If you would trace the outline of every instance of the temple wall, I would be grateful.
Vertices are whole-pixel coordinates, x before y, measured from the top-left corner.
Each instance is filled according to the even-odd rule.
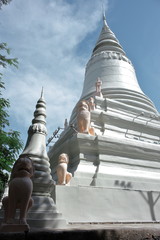
[[[56,200],[55,198],[57,208],[63,213],[63,217],[65,218],[67,222],[118,222],[145,222],[160,221],[160,191],[152,191],[124,189],[107,188],[103,187],[99,188],[100,187],[68,186],[56,186],[55,190]]]

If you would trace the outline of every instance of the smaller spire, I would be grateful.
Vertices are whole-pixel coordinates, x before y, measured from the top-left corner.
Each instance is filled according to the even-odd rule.
[[[28,130],[28,137],[26,145],[24,150],[22,154],[32,155],[39,157],[43,157],[47,159],[48,159],[45,147],[45,138],[47,134],[46,123],[46,103],[43,97],[43,92],[41,92],[41,98],[37,101],[36,108],[34,112],[34,117],[30,126]]]
[[[42,89],[40,99],[38,100],[36,105],[36,109],[34,113],[34,119],[32,121],[33,125],[35,123],[38,123],[46,125],[46,104],[43,94],[44,94],[43,91],[43,87]]]

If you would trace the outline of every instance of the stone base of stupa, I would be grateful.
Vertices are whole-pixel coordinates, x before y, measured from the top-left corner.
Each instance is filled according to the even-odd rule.
[[[66,221],[60,212],[58,211],[56,206],[52,198],[48,196],[32,196],[34,203],[33,207],[28,211],[27,218],[27,222],[30,228],[43,229],[48,228],[52,229],[59,228],[65,228],[67,223]],[[3,211],[3,207],[0,211],[0,224],[3,225],[4,209]],[[16,213],[15,219],[18,220],[19,216],[19,210],[17,210]],[[17,226],[15,230],[16,232],[17,230]]]
[[[28,224],[33,228],[64,228],[66,225],[66,221],[63,217],[62,215],[57,208],[52,198],[48,196],[32,196],[34,201],[34,204],[32,208],[28,211],[27,220]]]
[[[139,189],[124,189],[104,187],[82,186],[58,186],[57,184],[55,191],[57,206],[60,212],[62,212],[64,218],[70,223],[126,223],[141,222],[145,223],[154,221],[159,222],[160,220],[160,191],[150,191]],[[65,198],[65,201],[61,200]]]
[[[55,195],[54,200],[56,203],[57,208],[62,214],[66,221],[75,223],[78,222],[93,222],[97,223],[102,222],[145,222],[160,221],[160,168],[159,155],[160,151],[159,144],[151,143],[135,139],[131,139],[126,137],[120,137],[117,133],[116,138],[112,135],[108,133],[108,136],[91,136],[79,133],[77,134],[73,134],[67,142],[63,142],[60,148],[53,147],[53,159],[56,159],[60,152],[67,152],[71,156],[70,161],[70,165],[68,171],[72,172],[73,176],[70,183],[70,186],[61,186],[57,185],[55,188]],[[55,177],[54,172],[54,163],[52,168],[53,178]],[[64,139],[60,139],[59,142],[64,141]]]
[[[58,210],[60,211],[67,222],[76,223],[95,223],[118,222],[145,222],[160,221],[160,174],[159,170],[160,166],[158,159],[159,149],[159,145],[153,144],[148,144],[144,142],[126,138],[116,139],[111,136],[106,137],[100,136],[92,136],[81,134],[76,134],[71,137],[69,144],[66,146],[70,146],[70,153],[75,157],[71,159],[71,164],[69,170],[73,175],[69,186],[55,186],[55,197],[53,197]],[[59,149],[63,152],[66,149]]]

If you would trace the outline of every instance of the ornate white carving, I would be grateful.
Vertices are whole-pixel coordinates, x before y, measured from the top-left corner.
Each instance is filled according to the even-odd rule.
[[[31,125],[29,129],[29,133],[31,130],[31,132],[36,133],[40,133],[46,135],[47,135],[47,131],[46,126],[41,124],[42,123],[36,123],[32,125]]]
[[[104,58],[110,60],[116,60],[114,59],[119,60],[121,60],[129,63],[133,68],[133,66],[130,60],[123,54],[118,52],[110,51],[103,51],[99,53],[93,55],[90,60],[86,66],[86,68],[92,63],[94,62],[95,57],[102,55],[103,57]]]

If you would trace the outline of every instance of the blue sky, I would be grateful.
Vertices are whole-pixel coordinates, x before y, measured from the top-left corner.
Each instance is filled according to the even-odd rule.
[[[69,119],[73,108],[79,99],[83,86],[85,66],[90,57],[102,27],[102,0],[17,0],[13,0],[8,6],[4,6],[0,12],[0,42],[7,42],[12,51],[12,56],[19,58],[19,69],[9,68],[3,71],[4,75],[3,79],[6,84],[6,90],[3,94],[10,100],[11,106],[9,111],[10,117],[11,128],[21,132],[24,144],[27,138],[27,131],[32,121],[36,103],[40,96],[42,85],[44,88],[44,92],[47,105],[47,119],[48,139],[58,126],[63,127],[65,118]],[[153,101],[159,112],[160,110],[160,37],[160,0],[103,0],[106,10],[106,16],[108,24],[120,42],[129,59],[131,60],[135,68],[139,84],[144,93]]]

